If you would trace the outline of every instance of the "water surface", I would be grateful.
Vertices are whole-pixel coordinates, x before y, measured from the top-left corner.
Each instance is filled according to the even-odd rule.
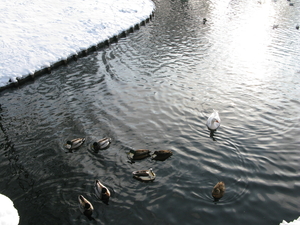
[[[292,7],[288,1],[178,1],[164,0],[155,2],[157,7],[154,20],[138,31],[110,46],[17,88],[1,92],[0,127],[1,177],[0,192],[8,196],[13,200],[21,218],[20,224],[222,224],[279,224],[283,219],[290,221],[299,217],[300,159],[299,150],[300,66],[300,31],[295,29],[300,17],[300,2],[295,1]],[[126,153],[131,149],[151,149],[149,150],[170,149],[175,154],[164,162],[153,161],[149,158],[129,164]],[[93,181],[98,178],[112,190],[112,197],[108,206],[99,201],[94,194]],[[77,199],[80,193],[94,204],[94,221],[90,221],[79,212]],[[152,167],[157,176],[154,182],[142,183],[132,178],[131,171]],[[213,109],[218,110],[223,122],[212,139],[205,123]],[[113,142],[110,148],[97,154],[89,150],[89,144],[105,136],[111,137]],[[211,194],[212,187],[221,179],[226,185],[226,193],[218,203],[214,203]],[[67,139],[86,137],[86,143],[79,149],[70,153],[63,147]],[[203,17],[208,21],[203,24]]]

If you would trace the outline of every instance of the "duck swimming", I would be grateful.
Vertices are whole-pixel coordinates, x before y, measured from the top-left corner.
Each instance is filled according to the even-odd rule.
[[[133,173],[133,177],[138,180],[143,181],[153,181],[155,179],[156,175],[153,171],[151,167],[149,170],[144,170],[134,171]]]
[[[106,138],[101,139],[96,142],[95,141],[92,145],[93,150],[97,152],[97,151],[102,150],[109,148],[109,147],[111,143],[111,138],[110,138],[104,137]]]
[[[95,183],[94,187],[95,191],[97,197],[103,201],[104,203],[108,205],[108,202],[111,195],[109,189],[105,186],[98,180],[96,180]]]
[[[130,150],[129,155],[128,153],[128,158],[132,160],[138,160],[146,158],[150,156],[150,152],[152,151],[144,149],[139,149],[137,150]]]
[[[157,151],[156,151],[152,154],[151,159],[154,160],[163,161],[170,157],[173,154],[171,150],[159,150]]]
[[[67,141],[65,145],[65,149],[66,148],[70,150],[72,150],[78,148],[85,142],[85,138],[75,138],[77,139],[69,140]]]
[[[212,191],[212,195],[214,199],[214,201],[218,201],[221,197],[222,198],[225,192],[225,183],[222,181],[219,182],[213,187]]]
[[[85,198],[81,195],[78,196],[79,203],[79,207],[81,212],[91,220],[93,219],[92,216],[93,211],[94,209],[92,204]]]
[[[208,117],[207,122],[206,124],[209,130],[214,131],[220,126],[221,120],[219,116],[218,111],[216,111],[214,110],[212,114]]]

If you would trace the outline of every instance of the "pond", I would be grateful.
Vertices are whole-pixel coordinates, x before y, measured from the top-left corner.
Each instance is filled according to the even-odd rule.
[[[155,0],[156,8],[154,19],[144,27],[108,47],[72,62],[17,88],[0,92],[0,154],[1,181],[0,192],[11,198],[19,212],[21,224],[224,224],[278,224],[283,220],[290,221],[299,217],[299,197],[300,179],[299,172],[300,100],[300,30],[296,29],[300,16],[300,1],[292,5],[286,0],[237,1],[231,0],[219,1]],[[132,149],[148,149],[152,151],[168,149],[173,151],[173,155],[164,161],[155,161],[148,158],[130,163],[127,154]],[[93,185],[97,178],[111,190],[111,197],[108,206],[96,198]],[[94,205],[93,222],[81,214],[78,205],[78,194],[85,197]],[[222,126],[211,136],[205,121],[214,109],[219,111]],[[157,178],[152,182],[140,182],[132,177],[132,171],[153,168]],[[210,192],[217,181],[223,181],[226,186],[225,196],[215,203]],[[104,137],[113,138],[110,147],[97,153],[90,149],[91,143]],[[81,147],[70,152],[64,147],[65,141],[83,136],[87,139]]]

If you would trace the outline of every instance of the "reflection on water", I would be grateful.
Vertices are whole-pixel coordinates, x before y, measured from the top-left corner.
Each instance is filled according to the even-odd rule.
[[[72,63],[21,87],[2,92],[0,101],[1,177],[0,192],[13,199],[21,217],[20,224],[89,224],[89,220],[79,212],[77,196],[81,194],[91,201],[95,209],[93,216],[98,223],[109,224],[278,224],[284,219],[290,221],[299,216],[298,190],[300,185],[299,168],[299,134],[300,54],[300,41],[299,30],[295,29],[300,10],[297,2],[291,7],[287,1],[156,1],[157,8],[154,21],[136,32],[105,49]],[[164,161],[154,161],[149,158],[130,164],[126,155],[131,149],[172,150],[173,156]],[[113,193],[108,206],[96,198],[93,187],[96,178],[102,181]],[[218,111],[223,122],[212,138],[204,123],[214,108]],[[144,183],[132,178],[132,171],[153,168],[157,178],[152,182]],[[90,144],[104,137],[112,137],[112,144],[107,150],[96,153],[90,149]],[[215,204],[211,195],[212,188],[219,180],[226,183],[226,194]],[[86,142],[78,149],[71,153],[63,147],[67,140],[86,136]],[[203,17],[208,21],[203,24]]]

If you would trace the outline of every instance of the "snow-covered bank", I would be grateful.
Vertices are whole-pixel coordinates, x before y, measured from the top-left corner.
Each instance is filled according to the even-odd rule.
[[[287,225],[285,224],[294,225],[300,225],[300,216],[299,218],[294,220],[294,221],[288,222],[287,223],[284,219],[281,224],[280,222],[280,225]]]
[[[17,209],[14,207],[14,203],[6,196],[2,194],[0,194],[0,224],[3,225],[15,225],[19,224],[19,217]]]
[[[72,0],[68,1],[48,0],[41,1],[37,0],[28,1],[10,0],[2,0],[0,7],[0,87],[8,85],[9,81],[16,82],[18,78],[22,79],[27,76],[50,66],[57,62],[64,60],[83,51],[118,35],[134,26],[148,19],[155,7],[151,0]]]

